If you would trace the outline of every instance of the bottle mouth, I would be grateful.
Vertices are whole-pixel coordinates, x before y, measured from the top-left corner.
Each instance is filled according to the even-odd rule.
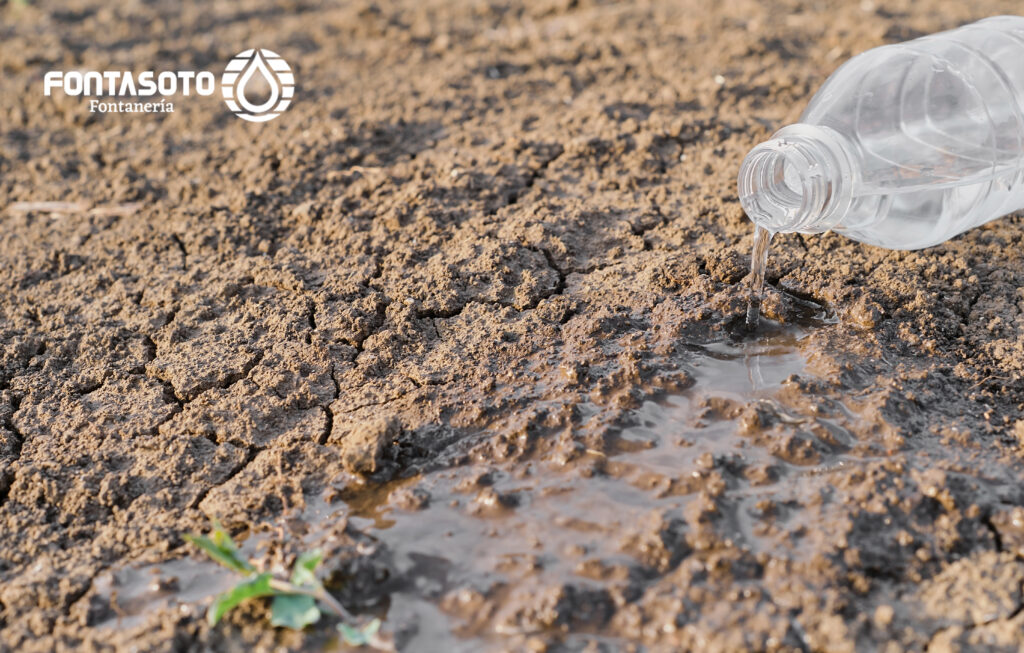
[[[757,224],[773,232],[790,232],[819,233],[829,230],[841,216],[837,200],[841,190],[850,185],[842,183],[848,174],[848,168],[830,145],[832,138],[823,128],[804,125],[793,125],[778,132],[772,139],[755,147],[742,162],[738,181],[740,202],[749,218]]]

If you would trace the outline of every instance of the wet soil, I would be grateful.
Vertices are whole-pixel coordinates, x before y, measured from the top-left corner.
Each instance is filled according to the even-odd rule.
[[[246,606],[212,629],[202,616],[206,600],[230,581],[180,537],[218,517],[269,564],[286,562],[301,546],[324,547],[327,582],[347,608],[381,617],[400,650],[828,650],[1019,650],[1024,644],[1024,261],[1024,218],[1011,216],[924,252],[890,252],[831,236],[774,238],[758,336],[744,330],[752,230],[737,201],[734,176],[745,151],[798,114],[828,73],[855,52],[1019,8],[1013,2],[645,2],[630,4],[559,0],[532,3],[394,2],[104,3],[76,0],[0,8],[0,650],[337,650],[329,619],[301,633],[269,629],[261,604]],[[181,98],[166,115],[90,114],[83,99],[41,94],[48,69],[218,70],[239,51],[256,46],[280,52],[297,74],[296,102],[278,120],[258,126],[234,118],[218,98]]]

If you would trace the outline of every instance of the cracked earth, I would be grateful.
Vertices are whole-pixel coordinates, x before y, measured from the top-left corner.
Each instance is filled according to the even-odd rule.
[[[0,9],[0,650],[318,650],[336,645],[326,624],[298,633],[270,630],[257,603],[209,628],[188,574],[217,577],[181,539],[216,517],[268,560],[286,559],[301,545],[325,548],[332,589],[356,613],[380,615],[400,650],[757,650],[1016,651],[1024,647],[1024,266],[1024,219],[1013,215],[925,252],[889,252],[828,235],[776,237],[769,259],[765,363],[791,354],[793,363],[758,396],[714,389],[714,370],[755,355],[740,337],[752,229],[734,194],[736,170],[749,148],[798,116],[812,93],[840,62],[860,51],[1020,8],[1013,2],[668,2],[388,2],[108,3],[74,0]],[[259,126],[236,120],[217,98],[180,98],[170,115],[90,114],[82,98],[42,95],[41,76],[50,69],[220,69],[240,49],[273,48],[289,61],[298,79],[296,102],[278,120]],[[428,556],[409,545],[445,541]],[[143,569],[165,580],[131,582]]]

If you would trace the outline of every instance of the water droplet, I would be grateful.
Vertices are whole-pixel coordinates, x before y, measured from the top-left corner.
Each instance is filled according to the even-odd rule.
[[[276,77],[267,64],[262,52],[257,49],[236,82],[235,91],[235,97],[240,105],[248,111],[254,114],[264,113],[275,106],[280,96],[280,85]],[[258,71],[270,90],[269,98],[261,104],[254,104],[249,101],[245,93],[247,87]]]

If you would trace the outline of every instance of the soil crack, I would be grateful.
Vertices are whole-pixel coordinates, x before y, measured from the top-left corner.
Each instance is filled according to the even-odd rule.
[[[190,509],[196,509],[208,495],[212,491],[227,484],[245,469],[266,447],[250,446],[246,446],[247,452],[245,457],[221,482],[213,484],[199,493],[189,506]]]
[[[186,246],[178,234],[172,233],[170,236],[173,242],[175,243],[181,254],[182,269],[186,271],[188,270],[188,254]]]
[[[539,298],[538,302],[544,299],[562,294],[565,292],[567,280],[567,274],[556,264],[552,255],[546,248],[539,247],[529,248],[542,255],[545,259],[549,267],[554,270],[558,278],[556,285],[552,292]],[[536,308],[536,305],[532,307],[530,308]]]
[[[324,432],[318,440],[318,444],[325,445],[333,430],[334,418],[333,403],[340,398],[340,384],[336,375],[336,369],[332,363],[330,377],[334,386],[334,394],[332,400],[322,407],[325,413],[325,425]]]
[[[1000,533],[991,520],[991,515],[987,514],[982,517],[981,522],[990,532],[993,538],[996,552],[1000,553],[1004,552],[1004,547]]]
[[[154,434],[158,433],[159,427],[168,422],[176,415],[183,412],[186,401],[180,398],[177,394],[172,383],[155,375],[151,375],[148,371],[144,371],[143,375],[161,385],[165,400],[175,405],[170,414],[154,426],[152,432]],[[156,359],[157,353],[157,345],[149,335],[145,335],[145,344],[147,351],[148,359],[146,363],[151,362]]]
[[[11,464],[20,460],[26,438],[22,432],[18,429],[14,422],[14,416],[20,408],[23,397],[12,397],[11,405],[12,409],[11,415],[6,421],[6,426],[14,436],[13,456],[13,460],[5,466],[5,470],[0,475],[0,509],[2,509],[9,497],[14,478],[8,478],[14,474],[10,472]]]
[[[552,163],[565,153],[565,147],[559,143],[555,143],[551,150],[557,150],[554,154],[550,155],[541,161],[540,165],[535,168],[531,169],[522,187],[511,195],[505,206],[512,206],[518,203],[523,194],[532,189],[538,179],[542,178]]]

